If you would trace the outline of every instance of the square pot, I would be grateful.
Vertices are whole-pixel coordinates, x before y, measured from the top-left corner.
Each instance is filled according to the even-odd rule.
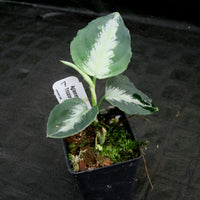
[[[63,138],[62,141],[67,167],[70,173],[74,176],[78,183],[84,200],[131,200],[132,198],[136,175],[136,171],[139,161],[142,157],[141,152],[137,158],[126,161],[119,163],[96,169],[82,172],[74,172],[71,167],[70,162],[68,158],[67,151],[67,144]],[[120,115],[122,119],[126,119],[126,115],[121,111],[115,107],[107,111],[110,113],[105,113],[105,110],[99,112],[103,115],[111,114],[115,116]],[[131,130],[128,120],[125,120],[125,125],[129,133],[133,136],[133,140],[136,139]]]

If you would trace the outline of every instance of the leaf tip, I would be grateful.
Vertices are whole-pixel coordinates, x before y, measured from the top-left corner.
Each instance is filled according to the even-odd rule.
[[[158,111],[159,111],[159,109],[156,105],[155,112]]]
[[[46,136],[46,138],[51,138],[51,136],[47,131]]]
[[[65,64],[65,61],[63,60],[58,60],[62,63]]]

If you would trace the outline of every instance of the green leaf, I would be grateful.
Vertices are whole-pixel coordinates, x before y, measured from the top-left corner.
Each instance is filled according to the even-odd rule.
[[[123,20],[118,12],[117,12],[98,18],[89,23],[86,27],[78,31],[77,36],[73,40],[70,45],[72,58],[74,62],[79,68],[81,70],[88,74],[88,75],[93,76],[99,79],[102,79],[118,75],[119,74],[126,70],[132,54],[131,51],[130,35],[128,30],[124,24]]]
[[[131,115],[136,114],[143,115],[150,114],[156,111],[158,111],[158,107],[157,107],[153,104],[151,99],[142,92],[136,88],[134,84],[128,79],[128,77],[121,75],[117,76],[109,79],[106,84],[105,95],[105,99],[114,106],[117,106],[118,108],[126,113]]]
[[[95,120],[98,113],[98,109],[96,105],[90,109],[89,110],[86,104],[82,99],[76,98],[71,98],[73,99],[68,99],[63,102],[60,104],[56,105],[52,111],[51,112],[48,119],[47,126],[47,137],[58,138],[63,138],[71,136],[76,134],[83,130],[88,126]]]

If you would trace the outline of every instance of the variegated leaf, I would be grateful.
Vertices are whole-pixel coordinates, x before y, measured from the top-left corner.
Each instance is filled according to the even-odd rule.
[[[83,71],[89,75],[97,78],[102,79],[117,75],[123,72],[127,67],[131,57],[132,53],[131,54],[130,35],[128,29],[126,28],[122,19],[119,13],[115,12],[106,16],[100,17],[96,19],[91,22],[84,28],[78,31],[77,35],[71,43],[71,52],[72,58],[75,64]]]
[[[82,99],[76,98],[71,98],[73,99],[68,99],[66,100],[62,103],[55,106],[53,110],[52,110],[48,119],[47,128],[47,137],[58,138],[63,138],[71,136],[78,133],[83,130],[93,122],[96,118],[98,111],[97,105],[90,109],[89,110],[86,104]]]
[[[133,83],[128,79],[128,77],[121,75],[111,78],[107,81],[105,93],[105,99],[110,103],[115,106],[116,106],[121,110],[128,114],[136,114],[143,115],[150,114],[156,111],[158,111],[158,108],[153,104],[151,99],[135,87]]]

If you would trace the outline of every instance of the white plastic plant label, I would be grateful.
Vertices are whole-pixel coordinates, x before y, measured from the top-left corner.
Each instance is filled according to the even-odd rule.
[[[88,98],[82,83],[80,82],[79,81],[77,77],[71,76],[66,78],[65,78],[55,82],[52,87],[54,91],[54,95],[55,95],[59,103],[61,103],[65,100],[71,98],[76,98],[74,97],[80,98],[85,101],[89,109],[91,106]]]

